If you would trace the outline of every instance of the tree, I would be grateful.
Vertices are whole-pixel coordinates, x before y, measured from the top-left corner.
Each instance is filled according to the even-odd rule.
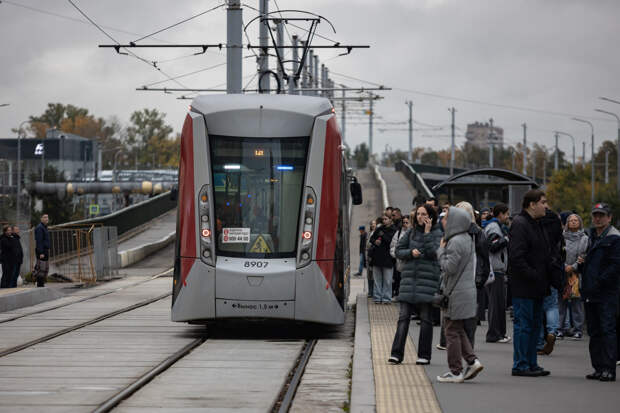
[[[353,158],[356,162],[357,168],[361,169],[366,168],[369,160],[369,151],[366,143],[362,143],[356,146],[354,150]]]
[[[145,109],[133,112],[130,118],[131,125],[127,129],[127,140],[130,145],[146,145],[153,136],[158,140],[168,139],[173,131],[172,127],[166,124],[164,120],[165,114],[160,112],[156,109]]]
[[[55,127],[62,130],[63,121],[69,120],[75,123],[76,118],[94,118],[88,114],[88,109],[78,107],[70,104],[66,105],[59,103],[48,103],[48,106],[44,113],[38,116],[29,116],[30,126],[30,131],[38,138],[44,138],[46,134],[47,129]],[[73,133],[68,130],[63,130],[68,133]]]

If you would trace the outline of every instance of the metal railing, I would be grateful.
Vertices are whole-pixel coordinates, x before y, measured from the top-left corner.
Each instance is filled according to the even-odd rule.
[[[424,180],[419,173],[416,172],[410,164],[402,160],[400,162],[396,163],[395,168],[397,171],[402,172],[405,176],[411,183],[418,193],[426,198],[430,198],[434,196],[432,191],[429,189]]]

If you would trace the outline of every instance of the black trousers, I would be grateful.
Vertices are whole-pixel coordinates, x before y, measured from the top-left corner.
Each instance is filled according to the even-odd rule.
[[[0,282],[0,288],[9,288],[11,285],[13,275],[14,271],[14,264],[12,263],[2,263],[2,278]]]
[[[394,297],[398,296],[401,279],[401,273],[395,269],[394,270],[393,274],[392,287],[392,296]]]
[[[431,316],[432,305],[428,303],[414,305],[406,302],[400,302],[400,309],[396,333],[394,339],[391,351],[391,356],[396,357],[402,361],[404,358],[405,347],[412,314],[416,309],[421,319],[421,327],[417,349],[419,358],[423,358],[431,361],[433,326]]]
[[[618,348],[616,330],[618,303],[618,297],[605,299],[600,302],[585,302],[585,310],[588,335],[590,336],[589,349],[592,366],[596,371],[600,372],[607,371],[615,374]]]
[[[485,312],[488,304],[488,300],[487,293],[484,287],[480,287],[482,288],[477,288],[477,315],[478,321],[486,321]]]
[[[485,287],[488,298],[488,330],[486,336],[486,342],[496,342],[506,336],[506,309],[505,286],[504,279],[506,275],[500,272],[495,272],[495,281]]]

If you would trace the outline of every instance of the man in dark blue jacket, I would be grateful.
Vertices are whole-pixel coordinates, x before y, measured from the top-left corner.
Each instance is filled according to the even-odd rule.
[[[39,287],[43,287],[46,280],[49,265],[48,261],[49,259],[50,241],[49,232],[47,226],[49,222],[49,218],[47,214],[43,214],[41,217],[41,222],[35,229],[35,238],[36,244],[35,248],[36,256],[36,264],[35,268],[37,285]]]
[[[590,243],[585,260],[579,259],[582,278],[582,286],[581,295],[585,303],[585,307],[587,327],[590,338],[589,349],[592,365],[595,371],[587,375],[586,379],[605,381],[615,381],[616,375],[617,344],[616,327],[616,314],[618,310],[618,275],[620,271],[620,231],[611,225],[612,216],[609,206],[603,203],[597,203],[592,210],[592,219],[593,227],[590,233]]]

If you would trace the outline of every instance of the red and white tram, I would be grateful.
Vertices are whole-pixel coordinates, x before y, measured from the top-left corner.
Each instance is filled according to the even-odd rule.
[[[199,323],[223,319],[280,319],[342,325],[344,319],[349,288],[349,237],[350,191],[357,205],[361,200],[361,187],[347,173],[341,138],[332,106],[326,98],[289,95],[224,95],[198,97],[192,103],[182,130],[176,251],[173,284],[172,321]]]

